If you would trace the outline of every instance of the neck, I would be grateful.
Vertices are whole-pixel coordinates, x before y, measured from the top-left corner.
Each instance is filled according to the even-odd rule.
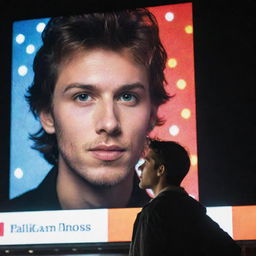
[[[70,169],[59,169],[57,180],[57,192],[58,196],[62,209],[79,209],[102,208],[121,208],[126,207],[130,199],[132,193],[133,185],[133,175],[129,175],[123,180],[117,184],[112,186],[107,186],[95,185],[90,183]]]
[[[166,182],[160,181],[154,186],[156,187],[152,188],[153,191],[155,196],[156,196],[164,189],[169,186]]]
[[[187,193],[183,187],[179,186],[172,185],[168,185],[164,187],[160,190],[159,190],[157,194],[154,195],[156,196],[165,191],[171,191],[169,190],[174,191],[175,191],[187,194]]]

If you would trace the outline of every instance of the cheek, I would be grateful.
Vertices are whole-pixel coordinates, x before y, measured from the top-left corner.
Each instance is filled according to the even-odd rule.
[[[145,135],[147,135],[147,132],[150,125],[150,107],[149,107],[145,109],[137,109],[134,111],[128,112],[123,114],[123,128],[126,129],[128,128],[130,132],[134,133],[134,136],[138,136],[139,137]]]
[[[148,183],[149,179],[149,174],[146,169],[143,173],[142,178],[144,182]]]
[[[54,112],[55,121],[56,125],[60,128],[62,133],[76,134],[77,135],[83,133],[88,132],[90,126],[92,122],[91,123],[91,118],[89,112],[82,109],[69,107],[68,104],[65,106],[60,106],[59,108],[55,108],[58,110]]]
[[[127,114],[127,113],[124,115],[122,125],[121,123],[122,129],[122,133],[125,140],[131,143],[133,149],[133,153],[136,157],[141,155],[142,150],[143,150],[146,138],[148,134],[150,122],[150,115],[149,111],[139,111],[139,109],[138,109],[132,113]]]

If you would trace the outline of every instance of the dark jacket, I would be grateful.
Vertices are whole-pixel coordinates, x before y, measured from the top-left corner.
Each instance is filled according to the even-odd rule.
[[[149,203],[144,206],[142,210],[137,216],[134,226],[129,256],[188,256],[195,255],[200,256],[204,255],[211,256],[236,256],[240,255],[240,248],[230,236],[220,228],[218,224],[213,221],[206,213],[206,208],[202,206],[199,202],[190,197],[186,192],[181,190],[173,191],[165,191],[161,193]]]
[[[61,210],[61,206],[59,202],[56,189],[56,185],[58,172],[55,166],[48,174],[42,182],[38,187],[23,194],[9,201],[0,204],[0,211],[31,211],[52,210]],[[132,195],[128,204],[127,207],[142,207],[145,203],[149,201],[150,197],[145,192],[140,190],[138,186],[139,178],[135,175],[133,188]]]

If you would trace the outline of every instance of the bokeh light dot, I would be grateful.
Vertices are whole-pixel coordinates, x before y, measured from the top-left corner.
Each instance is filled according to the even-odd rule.
[[[192,34],[193,32],[193,26],[189,25],[188,24],[185,28],[185,32],[188,34]]]
[[[179,79],[176,84],[177,88],[181,90],[184,90],[186,88],[187,84],[185,80],[183,79]]]
[[[171,68],[175,68],[177,65],[177,60],[174,58],[170,58],[168,61],[168,66]]]
[[[14,176],[18,179],[21,179],[23,176],[23,170],[20,168],[16,168],[14,172]]]
[[[197,155],[193,155],[193,153],[190,157],[191,164],[192,166],[196,166],[198,162],[198,160]]]
[[[178,135],[180,130],[178,126],[177,125],[173,125],[169,127],[169,131],[170,135],[175,136],[177,136]]]
[[[27,54],[31,54],[34,53],[35,49],[35,46],[32,44],[31,44],[27,46],[26,49]]]
[[[18,44],[22,44],[25,40],[25,36],[22,34],[18,34],[16,37],[16,41]]]
[[[44,29],[46,25],[46,24],[42,22],[41,22],[37,24],[36,28],[37,32],[41,33],[41,31],[42,33]]]
[[[170,22],[173,21],[174,17],[174,14],[171,12],[167,12],[165,15],[165,19]]]
[[[18,74],[21,76],[25,76],[27,74],[28,70],[28,68],[24,65],[23,65],[19,67],[18,70]]]
[[[189,119],[191,115],[191,113],[190,109],[186,108],[181,111],[181,116],[185,119]]]

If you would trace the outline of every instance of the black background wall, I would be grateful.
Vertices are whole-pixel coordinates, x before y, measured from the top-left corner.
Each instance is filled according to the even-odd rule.
[[[256,22],[256,0],[246,0],[244,1],[195,1],[194,11],[195,27],[195,55],[197,98],[198,136],[200,188],[200,200],[207,205],[237,205],[256,204],[256,95],[256,41],[255,36]]]
[[[256,31],[256,0],[226,1],[193,0],[194,22],[195,70],[197,101],[197,117],[198,139],[200,199],[206,206],[223,205],[243,205],[256,204],[256,88],[256,41],[255,37]],[[186,1],[144,1],[140,0],[132,2],[110,1],[101,2],[97,0],[89,0],[78,3],[71,1],[67,3],[59,1],[17,1],[11,0],[0,2],[0,83],[1,146],[0,159],[1,167],[8,168],[9,140],[9,100],[11,43],[10,34],[11,20],[54,16],[93,10],[108,10],[114,8],[125,8],[184,2]],[[1,196],[7,196],[6,182],[9,174],[4,174],[1,169],[0,192]]]

